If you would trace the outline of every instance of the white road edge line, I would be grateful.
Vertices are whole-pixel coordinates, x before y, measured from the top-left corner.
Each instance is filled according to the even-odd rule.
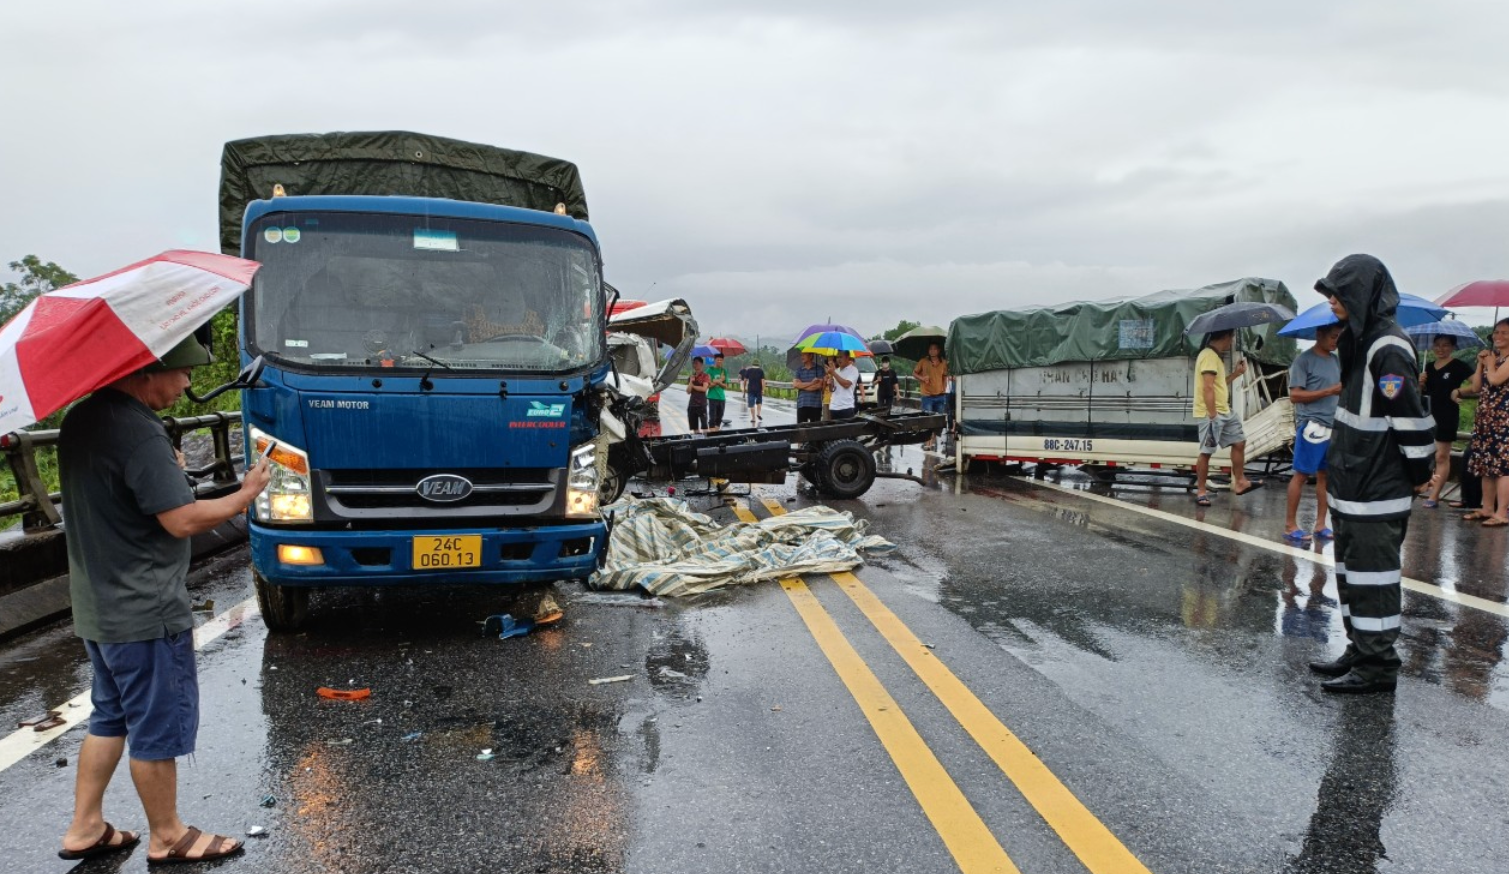
[[[1032,485],[1065,493],[1084,499],[1133,511],[1155,518],[1214,534],[1252,546],[1334,568],[1334,560],[1331,556],[1277,543],[1252,535],[1164,511],[1146,507],[1054,483],[1028,479]],[[1508,618],[1509,605],[1460,592],[1408,577],[1402,577],[1403,589]]]
[[[0,740],[0,773],[9,768],[89,718],[92,712],[91,693],[87,690],[61,705],[50,709],[58,712],[64,723],[46,731],[38,732],[31,728],[21,728]],[[194,628],[194,646],[197,651],[260,612],[254,595]]]

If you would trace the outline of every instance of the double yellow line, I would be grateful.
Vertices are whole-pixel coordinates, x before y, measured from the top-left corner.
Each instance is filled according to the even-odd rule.
[[[829,576],[994,762],[1091,874],[1151,874],[1148,870],[920,639],[854,575],[843,571]],[[962,871],[1020,874],[1014,863],[888,692],[801,578],[782,579],[781,586],[858,705]],[[748,509],[730,501],[736,515],[744,522],[758,521]],[[760,499],[773,516],[786,511],[772,499]]]

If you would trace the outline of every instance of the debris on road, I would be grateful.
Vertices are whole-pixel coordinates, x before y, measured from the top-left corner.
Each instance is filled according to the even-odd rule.
[[[69,760],[65,757],[59,757],[55,762],[55,766],[60,768],[65,767],[69,764]]]
[[[599,685],[629,681],[633,679],[633,675],[622,675],[618,676],[589,679],[589,685]]]
[[[319,687],[316,692],[320,697],[330,700],[340,700],[347,701],[368,699],[371,695],[371,688],[362,688],[346,690],[339,690],[326,687]]]
[[[598,589],[625,590],[638,586],[655,595],[672,597],[695,594],[734,585],[812,573],[829,573],[849,570],[863,563],[862,551],[888,551],[896,545],[878,536],[865,534],[868,522],[819,504],[753,523],[737,522],[721,526],[706,515],[692,511],[686,502],[668,498],[645,500],[620,501],[611,507],[616,522],[602,569],[593,575],[589,584]]]
[[[491,748],[484,748],[476,757],[477,760],[482,761],[489,761],[496,757]]]
[[[615,592],[586,592],[573,598],[573,603],[621,607],[634,607],[652,609],[659,609],[664,607],[666,602],[659,598],[646,596],[643,592],[626,591],[621,593]]]
[[[267,829],[259,825],[254,825],[247,829],[246,835],[249,837],[259,838],[267,836]]]
[[[338,747],[343,746],[347,746],[353,743],[353,738],[340,738],[338,739],[332,739],[325,742],[327,746]]]
[[[31,717],[18,721],[17,726],[19,728],[35,727],[59,716],[58,711],[47,711],[46,713],[36,716]]]
[[[212,599],[208,599],[200,604],[194,605],[190,608],[192,612],[204,612],[213,613],[215,609],[215,601]]]
[[[404,735],[401,739],[402,742],[412,742],[418,740],[423,735],[423,731],[414,731]]]
[[[273,808],[277,803],[277,799],[275,795],[268,794],[263,797],[259,805],[264,808]]]
[[[525,636],[532,632],[537,624],[532,620],[517,620],[510,614],[498,614],[487,617],[483,622],[482,636],[495,636],[501,639],[506,639]]]

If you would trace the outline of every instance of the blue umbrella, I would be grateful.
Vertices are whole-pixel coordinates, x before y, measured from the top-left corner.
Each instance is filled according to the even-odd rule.
[[[1410,326],[1405,328],[1406,333],[1410,335],[1417,348],[1423,351],[1429,350],[1437,335],[1448,335],[1456,339],[1458,348],[1486,347],[1488,344],[1469,327],[1454,318]]]
[[[1437,322],[1450,314],[1447,310],[1426,299],[1413,294],[1401,293],[1396,318],[1401,327],[1407,328],[1411,326]],[[1337,320],[1328,303],[1323,302],[1306,310],[1278,331],[1279,335],[1297,339],[1314,340],[1316,329],[1328,325],[1335,324]]]
[[[688,363],[691,357],[702,357],[708,361],[717,354],[722,354],[720,350],[714,347],[704,344],[698,344],[689,354]],[[663,358],[669,359],[671,355],[674,351],[674,347],[667,347],[662,354]]]

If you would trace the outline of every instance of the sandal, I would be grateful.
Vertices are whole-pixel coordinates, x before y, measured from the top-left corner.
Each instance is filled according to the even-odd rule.
[[[1422,507],[1428,509],[1436,509],[1439,505],[1439,501],[1432,499],[1425,499],[1422,504]]]
[[[163,857],[148,857],[149,865],[193,863],[223,859],[241,852],[244,846],[243,842],[237,839],[218,835],[206,835],[198,829],[191,826]]]
[[[1496,528],[1509,526],[1509,519],[1505,519],[1494,516],[1491,516],[1481,522],[1481,527],[1488,528]]]
[[[1475,510],[1462,516],[1463,521],[1480,521],[1492,518],[1489,514],[1482,513],[1481,511]]]
[[[1335,536],[1333,530],[1328,527],[1314,531],[1314,536],[1321,540],[1334,540]]]
[[[110,823],[106,822],[103,835],[92,846],[79,850],[60,849],[58,855],[60,859],[71,861],[83,860],[133,847],[140,843],[140,834],[129,831],[117,831]],[[118,835],[122,839],[117,842],[111,842]]]
[[[1209,507],[1213,505],[1210,498],[1207,494],[1201,494],[1196,496],[1195,501],[1196,505],[1202,507]]]
[[[1295,544],[1302,544],[1309,543],[1312,538],[1309,534],[1300,529],[1295,529],[1285,534],[1284,539]]]
[[[1240,491],[1233,491],[1233,495],[1238,496],[1242,496],[1262,488],[1264,487],[1264,482],[1260,480],[1258,481],[1252,481],[1247,488]]]

